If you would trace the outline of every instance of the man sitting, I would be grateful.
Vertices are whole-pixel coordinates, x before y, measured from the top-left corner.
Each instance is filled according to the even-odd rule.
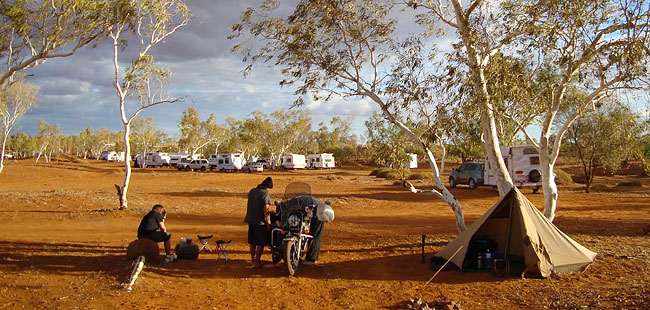
[[[173,260],[174,256],[171,253],[171,234],[167,230],[164,224],[164,221],[166,217],[166,209],[160,203],[153,206],[151,211],[144,216],[139,225],[137,234],[139,239],[149,239],[155,242],[164,242],[165,250],[168,259]]]

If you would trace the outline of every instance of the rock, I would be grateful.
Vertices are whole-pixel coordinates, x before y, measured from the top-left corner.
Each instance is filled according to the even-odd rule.
[[[161,263],[161,258],[158,244],[152,240],[146,239],[137,239],[129,244],[127,249],[126,258],[129,260],[136,260],[139,256],[144,255],[147,263]]]

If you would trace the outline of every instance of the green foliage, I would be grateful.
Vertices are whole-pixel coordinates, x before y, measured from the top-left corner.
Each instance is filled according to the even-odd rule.
[[[373,156],[372,160],[377,165],[391,167],[399,171],[405,169],[405,164],[409,159],[407,152],[406,147],[410,145],[405,133],[389,123],[385,121],[381,114],[373,111],[373,115],[365,122],[366,128],[367,142],[371,150]]]
[[[595,170],[598,166],[611,171],[617,170],[625,159],[633,157],[638,153],[641,146],[639,142],[644,128],[637,115],[628,107],[615,102],[609,102],[597,111],[587,113],[575,122],[567,133],[565,141],[566,145],[567,155],[576,158],[582,163],[587,191],[593,179]]]

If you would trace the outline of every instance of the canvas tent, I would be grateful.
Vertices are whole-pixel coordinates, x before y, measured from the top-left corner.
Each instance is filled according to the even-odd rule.
[[[434,255],[451,262],[461,269],[476,269],[479,252],[477,248],[486,244],[491,244],[493,255],[502,256],[511,274],[540,275],[545,278],[554,273],[583,272],[593,261],[596,254],[574,241],[546,219],[540,211],[517,189],[513,188],[510,192],[478,219],[455,239]],[[459,253],[452,257],[460,247]]]

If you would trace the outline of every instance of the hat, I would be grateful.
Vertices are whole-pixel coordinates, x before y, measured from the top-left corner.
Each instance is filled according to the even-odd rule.
[[[271,188],[273,188],[273,181],[271,177],[267,177],[261,184],[263,186],[270,189]]]

